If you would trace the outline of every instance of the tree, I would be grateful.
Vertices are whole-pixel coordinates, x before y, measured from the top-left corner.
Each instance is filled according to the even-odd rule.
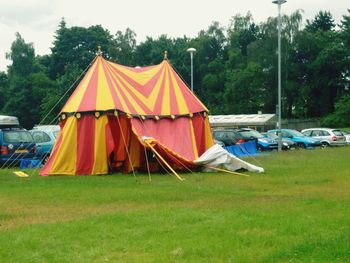
[[[4,105],[7,100],[8,96],[7,97],[8,81],[8,77],[6,73],[4,72],[0,72],[0,113]]]
[[[331,30],[327,31],[319,30],[315,32],[305,29],[296,37],[295,46],[295,50],[293,56],[293,64],[296,71],[294,78],[298,80],[301,89],[299,99],[299,106],[304,112],[304,117],[319,117],[331,113],[334,109],[334,103],[342,94],[344,87],[341,85],[342,81],[342,74],[344,66],[345,49],[341,42],[339,32]]]
[[[249,62],[245,68],[241,69],[235,69],[229,72],[228,77],[226,84],[224,100],[225,104],[225,112],[229,113],[240,114],[251,114],[256,113],[266,107],[265,100],[267,87],[265,74],[261,67],[258,63],[253,62]]]
[[[7,114],[17,116],[24,127],[29,128],[38,118],[38,111],[35,110],[38,105],[33,104],[32,97],[32,84],[30,80],[30,76],[35,70],[35,57],[34,48],[32,43],[26,43],[19,33],[16,33],[16,38],[11,47],[11,52],[6,54],[7,59],[12,60],[12,64],[8,67],[8,80],[9,78],[8,98],[4,106],[3,111]]]
[[[55,87],[55,83],[45,74],[44,65],[37,62],[41,61],[39,56],[37,61],[36,60],[34,48],[32,43],[26,43],[19,33],[16,33],[16,39],[11,46],[11,52],[7,54],[7,57],[12,60],[12,64],[8,68],[8,87],[7,98],[3,110],[7,114],[17,116],[19,119],[21,124],[26,128],[30,128],[39,123],[42,117],[41,106],[44,97],[50,95]]]
[[[198,36],[190,42],[190,45],[197,50],[194,61],[194,92],[211,110],[213,114],[222,112],[224,108],[222,101],[224,92],[225,80],[225,63],[227,56],[226,54],[227,40],[224,33],[224,30],[218,22],[213,22],[206,31],[203,30],[199,32]]]
[[[79,27],[75,27],[67,28],[63,18],[60,23],[59,28],[56,32],[54,45],[51,49],[52,53],[51,57],[50,73],[50,77],[54,79],[65,74],[66,73],[65,69],[68,64],[76,64],[83,71],[92,62],[96,55],[97,46],[101,45],[105,56],[108,57],[108,51],[110,47],[111,38],[112,38],[108,30],[103,29],[100,25],[92,26],[87,28]]]
[[[172,54],[173,50],[173,40],[166,35],[161,35],[158,39],[154,39],[151,37],[147,37],[146,40],[138,45],[135,51],[135,65],[141,66],[145,66],[159,64],[163,60],[165,51],[168,51],[168,57],[173,58]]]
[[[323,118],[321,122],[323,126],[334,127],[349,127],[350,125],[350,95],[346,95],[339,99],[335,105],[335,109],[334,113],[332,113]]]
[[[319,31],[329,31],[335,28],[334,20],[330,12],[328,11],[321,11],[315,16],[314,20],[307,20],[307,23],[305,29],[308,31],[314,32]]]
[[[342,84],[344,88],[345,91],[348,91],[350,86],[350,9],[348,9],[348,11],[349,15],[344,15],[340,27],[341,28],[340,35],[341,40],[344,46],[345,54],[343,58],[343,64],[344,66],[342,72]]]
[[[176,39],[169,38],[165,35],[161,35],[159,38],[155,39],[149,37],[143,42],[137,46],[134,54],[135,60],[135,65],[141,66],[145,66],[157,64],[163,60],[165,51],[169,52],[168,53],[168,58],[173,67],[176,69],[185,80],[188,84],[190,77],[189,73],[190,71],[189,60],[189,56],[186,51],[190,46],[190,40],[185,36],[182,38],[174,38]]]
[[[117,62],[117,63],[125,65],[133,65],[134,63],[134,54],[136,47],[136,33],[130,29],[128,28],[127,28],[124,33],[121,31],[117,31],[114,38],[111,41],[111,43],[108,50],[108,54],[110,59]]]
[[[242,16],[239,14],[231,18],[231,24],[228,30],[228,34],[230,42],[230,48],[238,48],[242,56],[247,57],[247,51],[249,44],[257,40],[259,36],[259,27],[255,24],[252,16],[249,11],[246,16]]]

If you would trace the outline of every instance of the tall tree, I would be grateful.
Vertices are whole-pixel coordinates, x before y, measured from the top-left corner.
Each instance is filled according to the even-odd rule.
[[[8,83],[8,77],[6,73],[4,72],[0,72],[0,112],[1,112],[8,97],[7,95]]]
[[[328,11],[320,11],[315,17],[313,20],[307,20],[307,23],[305,29],[312,32],[321,31],[329,31],[333,29],[334,29],[335,25],[334,20],[330,12]]]
[[[254,113],[262,107],[260,100],[259,90],[263,89],[263,80],[261,79],[263,71],[260,64],[256,62],[249,62],[250,52],[251,47],[259,38],[260,32],[259,28],[255,23],[249,11],[246,16],[236,15],[231,19],[231,24],[228,31],[229,44],[227,48],[228,58],[225,67],[226,76],[225,87],[225,92],[223,98],[225,107],[223,112],[231,114],[250,113]],[[255,86],[259,84],[259,88]]]
[[[257,40],[259,36],[259,29],[258,25],[256,25],[250,12],[248,12],[245,17],[238,14],[231,18],[231,24],[228,30],[228,35],[230,43],[230,48],[238,48],[242,56],[247,57],[248,48],[249,44]]]
[[[8,87],[9,96],[5,104],[3,109],[6,114],[18,116],[23,126],[29,128],[39,117],[38,111],[36,109],[38,105],[33,103],[32,90],[31,75],[35,70],[35,57],[34,48],[32,43],[26,43],[19,33],[16,33],[16,38],[11,47],[11,52],[7,53],[6,55],[8,59],[12,60],[12,64],[8,67],[9,89]]]
[[[83,71],[92,61],[96,55],[97,46],[102,46],[104,55],[108,57],[108,51],[110,47],[111,36],[108,30],[104,29],[100,25],[92,26],[87,28],[81,27],[75,27],[67,28],[63,18],[60,23],[59,28],[56,32],[54,45],[51,49],[52,55],[50,70],[50,76],[54,79],[65,74],[66,72],[66,66],[69,64],[76,64]]]
[[[191,45],[197,50],[194,61],[194,91],[197,96],[205,102],[213,114],[222,112],[224,108],[222,101],[224,92],[225,78],[225,62],[227,57],[226,53],[227,41],[223,27],[217,22],[213,22],[207,30],[200,31],[197,37],[191,41]]]
[[[161,35],[159,38],[155,39],[148,37],[145,41],[141,43],[136,47],[135,54],[135,65],[142,66],[152,65],[160,63],[164,57],[164,52],[167,51],[169,60],[172,65],[189,84],[190,75],[189,56],[186,51],[189,46],[190,39],[185,36],[182,38],[170,38],[165,35]]]
[[[140,43],[137,47],[135,51],[135,65],[140,66],[145,66],[152,65],[160,63],[163,59],[164,55],[164,51],[168,51],[169,58],[172,58],[173,43],[172,39],[165,35],[161,35],[158,39],[154,39],[151,37],[147,37],[145,41]]]
[[[335,104],[335,111],[332,113],[322,118],[321,123],[325,126],[337,128],[335,127],[349,127],[350,125],[350,94],[347,94],[340,98]]]
[[[117,62],[117,63],[125,65],[133,65],[134,63],[134,54],[136,47],[136,33],[130,29],[128,27],[123,34],[122,30],[117,32],[112,40],[108,50],[108,54],[110,59]]]
[[[334,104],[341,94],[343,89],[340,84],[342,79],[343,63],[345,52],[344,46],[342,45],[339,32],[334,30],[332,24],[328,21],[332,21],[331,14],[319,12],[316,16],[314,22],[309,23],[303,31],[296,37],[294,57],[294,67],[297,71],[295,78],[299,80],[301,92],[299,98],[299,105],[305,117],[319,117],[331,113],[334,109]]]
[[[350,92],[350,9],[348,9],[348,15],[344,15],[340,26],[341,30],[340,33],[340,37],[344,46],[345,54],[343,58],[344,67],[342,71],[342,80],[345,92]]]

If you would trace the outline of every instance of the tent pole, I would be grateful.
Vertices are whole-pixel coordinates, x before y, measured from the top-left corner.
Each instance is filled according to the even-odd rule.
[[[149,166],[148,157],[146,147],[142,145],[143,149],[144,147],[145,156],[147,167],[148,175],[150,183],[152,180],[151,181],[151,176]]]
[[[184,179],[179,176],[175,171],[164,159],[151,145],[149,142],[145,141],[145,142],[150,148],[163,162],[172,172],[180,181],[184,181]]]
[[[215,167],[207,165],[203,165],[206,167],[210,169],[216,170],[219,171],[228,173],[236,175],[244,176],[249,177],[249,175],[241,173],[231,171]]]

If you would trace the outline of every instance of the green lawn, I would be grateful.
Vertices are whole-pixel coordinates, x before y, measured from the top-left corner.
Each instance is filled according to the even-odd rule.
[[[251,174],[249,178],[220,173],[199,173],[181,175],[187,179],[182,183],[174,177],[162,175],[152,175],[152,182],[148,181],[148,175],[124,175],[77,177],[39,177],[36,172],[29,178],[18,178],[10,170],[0,170],[0,262],[188,262],[350,262],[350,146],[334,149],[295,151],[247,159],[252,163],[263,166],[266,170],[266,174]]]

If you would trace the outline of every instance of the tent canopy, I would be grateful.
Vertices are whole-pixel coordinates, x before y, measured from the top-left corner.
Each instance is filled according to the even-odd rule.
[[[60,112],[60,119],[61,131],[48,161],[41,170],[41,175],[66,174],[106,174],[112,169],[120,169],[126,172],[145,168],[156,171],[164,162],[159,160],[153,165],[154,154],[149,154],[149,150],[156,151],[173,169],[183,169],[199,167],[193,161],[213,145],[213,141],[208,119],[208,110],[190,90],[171,66],[166,58],[158,65],[140,68],[134,68],[116,64],[106,60],[99,54],[96,58],[79,84]],[[149,138],[146,144],[143,138]]]
[[[131,115],[150,116],[154,116],[187,115],[192,113],[208,111],[206,107],[192,93],[174,70],[166,59],[158,65],[140,68],[140,67],[132,68],[107,61],[101,56],[97,56],[96,60],[90,68],[87,73],[61,111],[61,113],[68,113],[117,110]]]

